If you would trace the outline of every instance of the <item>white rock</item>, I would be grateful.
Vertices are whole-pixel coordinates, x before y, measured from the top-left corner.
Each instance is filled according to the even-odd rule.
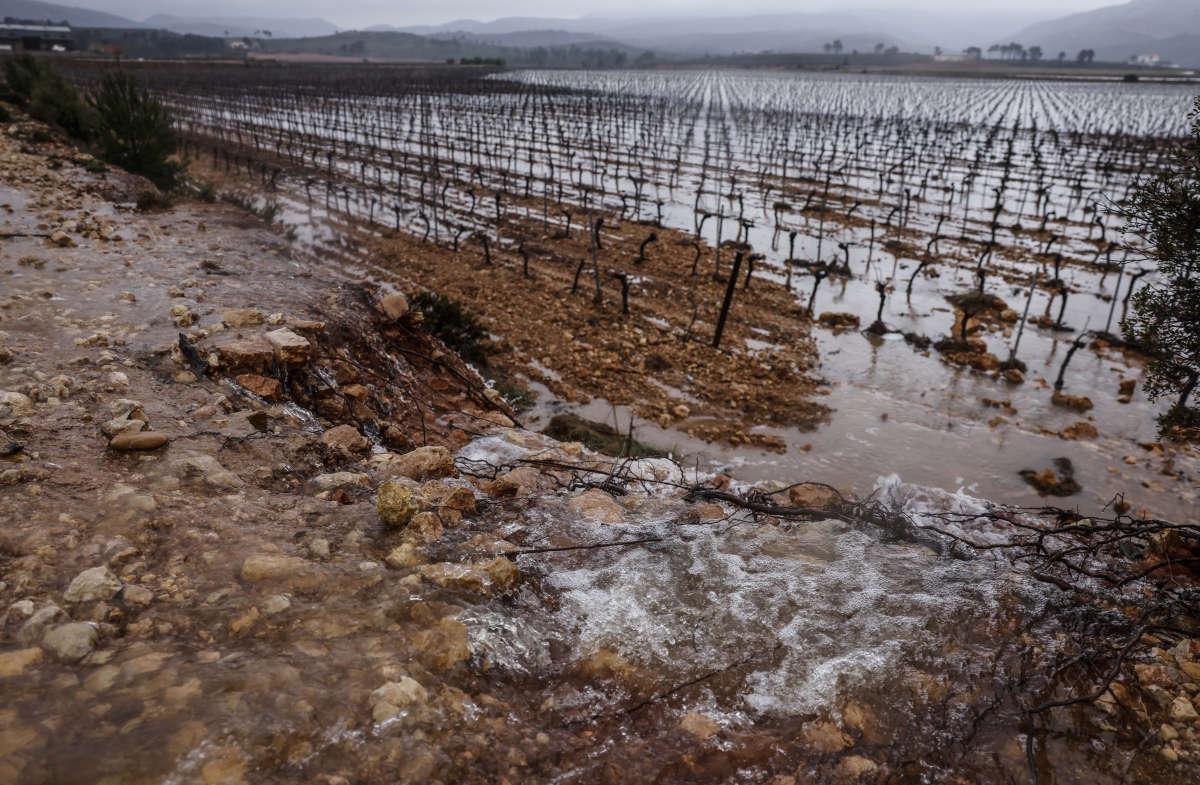
[[[154,597],[152,592],[144,587],[135,585],[126,585],[121,593],[121,599],[127,604],[140,607],[149,605],[153,601]]]
[[[95,625],[87,622],[76,622],[58,626],[47,632],[43,638],[43,647],[47,649],[61,661],[69,663],[78,661],[95,648],[99,635]]]
[[[1180,695],[1174,699],[1170,705],[1168,713],[1172,721],[1179,723],[1193,722],[1200,719],[1200,715],[1192,703],[1186,696]]]
[[[65,601],[75,603],[109,599],[116,595],[122,588],[123,584],[109,568],[103,566],[86,570],[78,575],[71,583],[64,596]]]
[[[342,487],[357,486],[368,486],[370,477],[365,473],[345,472],[336,472],[316,476],[309,482],[319,491],[327,491]]]
[[[291,599],[284,595],[271,595],[266,600],[263,607],[264,612],[269,615],[274,615],[283,612],[291,608]]]
[[[428,702],[428,693],[422,685],[410,677],[405,676],[398,682],[389,682],[373,692],[367,701],[372,710],[372,715],[376,722],[383,722],[397,716],[403,709],[420,707]]]

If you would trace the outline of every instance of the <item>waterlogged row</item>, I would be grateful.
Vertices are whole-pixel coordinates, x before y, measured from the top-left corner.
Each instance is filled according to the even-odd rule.
[[[796,72],[751,72],[747,73],[666,71],[658,72],[554,71],[518,71],[494,77],[543,87],[705,102],[715,86],[736,111],[829,115],[943,123],[966,123],[988,126],[1019,126],[1056,132],[1145,136],[1182,136],[1186,131],[1186,117],[1195,88],[1188,84],[951,79],[858,74],[837,75]]]

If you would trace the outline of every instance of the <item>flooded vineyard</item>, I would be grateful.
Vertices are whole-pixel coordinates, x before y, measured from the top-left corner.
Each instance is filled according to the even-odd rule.
[[[1166,403],[1150,404],[1137,390],[1141,364],[1119,349],[1119,326],[1133,290],[1154,280],[1153,268],[1139,264],[1138,238],[1123,235],[1121,208],[1138,179],[1157,171],[1187,126],[1189,85],[920,79],[899,77],[723,72],[519,72],[483,78],[390,76],[371,70],[234,75],[196,71],[157,77],[182,117],[191,155],[220,172],[242,172],[305,241],[337,258],[355,257],[338,223],[408,232],[437,247],[515,256],[538,239],[585,231],[589,220],[620,236],[640,235],[642,255],[656,227],[668,227],[685,263],[667,282],[684,298],[705,300],[691,329],[711,334],[720,295],[690,293],[694,280],[724,276],[739,250],[752,257],[753,275],[785,284],[798,306],[864,327],[883,317],[875,336],[844,328],[815,330],[819,381],[837,412],[821,429],[765,430],[792,446],[785,457],[730,451],[645,415],[645,438],[757,480],[785,470],[845,486],[870,487],[876,478],[899,470],[905,480],[1000,500],[1037,499],[1018,472],[1047,467],[1055,456],[1072,460],[1085,509],[1098,509],[1121,493],[1150,514],[1182,517],[1195,512],[1190,451],[1148,451]],[[928,345],[955,335],[961,309],[949,300],[977,290],[999,299],[979,306],[981,323],[968,325],[983,358],[948,358]],[[655,284],[625,259],[609,259],[600,248],[598,267],[622,263],[633,302]],[[1065,393],[1088,397],[1092,407],[1081,412],[1050,403],[1056,381]],[[732,350],[766,355],[779,345],[768,333]],[[1000,365],[1012,359],[1027,373],[1025,386],[998,379]],[[571,272],[578,259],[542,249],[534,257]],[[1058,438],[1079,421],[1089,436],[1081,441]],[[697,408],[688,386],[669,383],[687,406]],[[1076,338],[1090,346],[1061,367]],[[360,250],[357,259],[368,274],[378,261]],[[690,325],[671,323],[667,330],[681,335]],[[772,424],[748,414],[749,427]],[[1017,328],[1025,311],[1036,322]],[[605,420],[603,404],[588,410]]]
[[[0,425],[22,439],[0,497],[0,783],[686,783],[1186,783],[1200,772],[1200,640],[1195,613],[1195,449],[1156,437],[1156,405],[1138,391],[1145,359],[1119,337],[1131,292],[1156,280],[1120,212],[1139,180],[1160,170],[1185,132],[1193,86],[714,71],[542,72],[344,67],[231,68],[192,63],[136,72],[176,114],[191,181],[216,198],[138,214],[107,192],[120,184],[64,153],[1,137],[11,230],[0,264],[14,291],[3,310]],[[425,292],[444,294],[476,315],[487,340],[452,347]],[[158,454],[116,451],[124,431],[169,440]],[[609,422],[610,450],[553,426]],[[75,234],[53,249],[34,231],[39,221]]]

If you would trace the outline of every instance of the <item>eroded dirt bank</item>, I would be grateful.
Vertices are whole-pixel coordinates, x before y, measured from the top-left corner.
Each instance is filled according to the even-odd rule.
[[[485,782],[1008,782],[1028,775],[1019,724],[1024,690],[1037,688],[1050,654],[1069,656],[1070,622],[1055,622],[1059,596],[995,561],[953,558],[933,541],[892,536],[837,518],[792,523],[688,494],[699,482],[716,492],[752,489],[654,460],[614,470],[610,460],[520,429],[507,409],[388,292],[317,272],[262,223],[231,206],[181,202],[166,212],[135,212],[139,183],[116,172],[91,174],[67,147],[34,142],[16,130],[0,140],[0,414],[0,535],[0,783]],[[1189,781],[1199,719],[1189,716],[1200,645],[1166,638],[1120,686],[1121,705],[1081,706],[1042,725],[1039,754],[1061,782]],[[896,508],[931,509],[966,504],[962,498],[892,484],[879,491]],[[787,495],[789,504],[820,507],[836,500],[829,490],[807,486]],[[1171,728],[1143,746],[1131,727]]]

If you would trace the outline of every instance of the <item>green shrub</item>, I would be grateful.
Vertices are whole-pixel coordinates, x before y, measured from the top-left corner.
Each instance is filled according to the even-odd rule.
[[[0,98],[24,108],[31,116],[58,128],[74,139],[85,142],[91,140],[94,132],[94,119],[87,106],[61,73],[48,64],[38,60],[28,53],[22,53],[3,62],[4,85]]]
[[[136,194],[136,207],[140,211],[168,210],[171,206],[170,196],[155,187],[150,186],[142,189]]]
[[[210,182],[202,183],[197,190],[197,198],[207,203],[213,203],[216,199],[216,193],[215,186]]]
[[[452,300],[444,295],[421,291],[412,297],[412,305],[423,314],[426,328],[466,361],[486,365],[488,331],[478,317],[465,309],[461,302]]]
[[[42,77],[43,70],[41,64],[31,55],[27,53],[21,53],[14,57],[4,60],[2,69],[5,81],[3,86],[0,90],[0,98],[21,107],[27,106],[37,84]]]
[[[97,115],[95,141],[106,161],[146,177],[161,189],[174,188],[181,166],[170,158],[176,151],[179,142],[173,128],[173,117],[160,102],[146,91],[138,88],[134,76],[122,71],[107,74],[88,96],[88,102]]]
[[[268,224],[273,224],[279,216],[281,209],[277,203],[273,202],[265,202],[263,206],[254,211]]]

